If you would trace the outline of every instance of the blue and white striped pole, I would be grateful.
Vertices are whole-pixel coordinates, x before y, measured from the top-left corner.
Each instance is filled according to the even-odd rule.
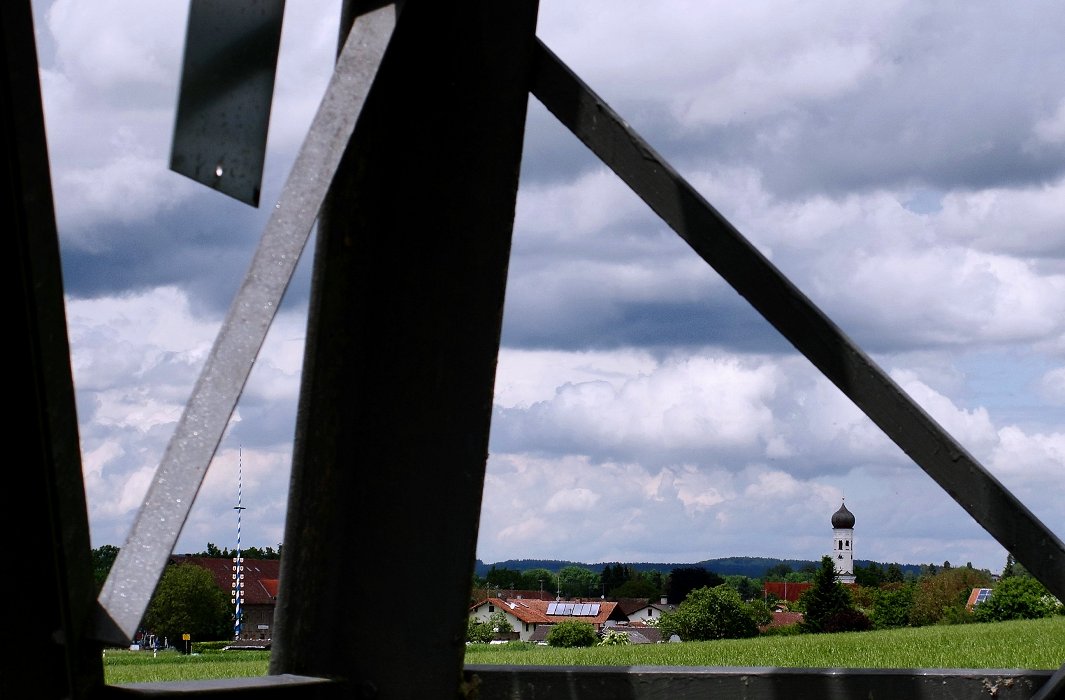
[[[240,541],[241,535],[241,512],[244,508],[242,504],[242,451],[238,450],[238,499],[237,504],[234,508],[237,512],[237,528],[236,555],[233,560],[232,598],[231,603],[235,604],[234,639],[239,641],[241,632],[242,618],[243,588],[242,584],[244,575]]]

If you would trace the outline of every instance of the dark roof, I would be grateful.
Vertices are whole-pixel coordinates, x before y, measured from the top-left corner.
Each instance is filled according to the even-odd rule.
[[[618,606],[627,616],[631,616],[634,612],[642,610],[648,607],[661,607],[657,604],[653,603],[647,598],[617,598]]]
[[[243,559],[244,573],[243,585],[245,606],[258,605],[275,606],[278,589],[280,560],[276,559],[271,560]],[[234,573],[233,569],[234,565],[232,558],[218,558],[181,555],[171,555],[170,562],[176,564],[192,564],[210,571],[219,587],[227,594],[231,593]]]
[[[854,527],[855,521],[854,515],[846,508],[845,504],[841,504],[840,509],[834,513],[831,519],[832,527],[838,529],[850,529]]]

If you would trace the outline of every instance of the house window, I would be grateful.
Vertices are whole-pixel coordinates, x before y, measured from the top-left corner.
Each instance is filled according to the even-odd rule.
[[[488,607],[488,611],[489,613],[493,613],[495,610],[493,605],[489,605]]]

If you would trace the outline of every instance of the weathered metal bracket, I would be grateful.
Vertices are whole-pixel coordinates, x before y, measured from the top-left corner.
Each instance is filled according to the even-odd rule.
[[[269,121],[285,4],[284,0],[191,0],[187,28],[183,69],[172,148],[170,169],[250,205],[258,207],[264,166]]]

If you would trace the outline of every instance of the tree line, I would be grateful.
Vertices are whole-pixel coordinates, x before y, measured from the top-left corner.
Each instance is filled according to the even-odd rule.
[[[523,571],[493,566],[484,577],[472,577],[471,603],[516,591],[541,591],[552,598],[665,598],[675,609],[663,615],[658,627],[667,637],[673,633],[684,640],[750,636],[760,633],[829,632],[1033,618],[1065,613],[1063,605],[1010,554],[999,581],[987,571],[949,565],[922,565],[920,575],[903,574],[888,564],[854,568],[858,583],[850,587],[837,583],[832,559],[826,556],[819,567],[804,566],[797,572],[785,564],[767,569],[764,581],[810,582],[811,586],[791,609],[804,614],[803,623],[791,629],[766,628],[772,605],[789,605],[764,592],[761,579],[742,576],[722,576],[698,566],[646,571],[617,562],[604,566],[601,572],[570,564],[555,571],[539,567]],[[235,621],[228,591],[221,590],[208,570],[186,563],[167,566],[147,610],[143,626],[158,636],[176,640],[186,632],[201,640],[231,640]],[[91,551],[98,592],[120,549],[109,544]],[[248,559],[280,559],[280,545],[277,550],[250,548],[241,552]],[[992,597],[970,609],[966,604],[973,588],[992,588]],[[209,544],[205,552],[188,556],[231,558],[236,552]],[[499,619],[491,627],[493,631],[502,627]],[[574,637],[568,631],[559,638]]]
[[[160,640],[178,641],[186,633],[196,640],[217,641],[232,639],[235,625],[235,606],[230,603],[230,591],[222,591],[208,570],[190,563],[167,565],[151,599],[142,622],[143,631],[152,633]],[[104,545],[92,550],[93,571],[97,594],[101,589],[121,548],[112,545]],[[250,547],[239,552],[245,560],[265,559],[281,559],[282,548],[280,544],[277,549]],[[232,559],[238,552],[209,543],[205,551],[184,556]]]
[[[679,604],[696,588],[711,587],[726,583],[735,589],[744,601],[763,596],[763,582],[812,583],[819,569],[812,561],[797,568],[783,561],[767,567],[764,576],[722,575],[701,566],[680,566],[665,570],[646,569],[642,565],[613,562],[602,566],[601,572],[588,567],[571,564],[553,570],[540,566],[524,569],[492,565],[483,576],[474,573],[471,588],[471,603],[479,597],[496,596],[507,591],[538,592],[542,597],[581,598],[632,598],[665,599],[669,604]],[[913,583],[920,578],[937,573],[941,567],[934,564],[923,564],[918,567],[870,562],[866,566],[856,565],[854,573],[859,586],[876,587],[891,583]],[[943,563],[942,568],[951,569],[949,561]],[[991,572],[983,570],[989,579]]]
[[[548,574],[557,577],[557,591],[563,591],[563,579],[574,579],[577,592],[598,586],[609,598],[619,591],[630,591],[636,581],[648,592],[663,593],[676,608],[663,614],[656,624],[664,639],[674,635],[683,641],[747,637],[763,634],[823,633],[1039,618],[1065,613],[1065,606],[1009,554],[1001,577],[996,581],[989,571],[973,569],[971,563],[955,568],[950,563],[921,565],[918,575],[903,574],[900,568],[875,564],[855,568],[856,584],[847,586],[838,581],[833,560],[825,555],[818,566],[793,572],[786,564],[766,571],[766,580],[783,580],[812,584],[794,604],[779,600],[747,576],[722,577],[698,567],[676,569],[651,575],[620,564],[607,565],[600,574],[571,565],[554,573],[542,568],[523,572],[493,568],[483,581],[491,595],[501,591],[492,584],[493,577],[505,588],[532,590],[523,574],[531,573],[539,583]],[[570,621],[548,633],[547,643],[561,646],[624,643],[617,634],[608,639],[574,627],[589,623]],[[801,622],[785,627],[770,627],[771,608],[778,605],[803,614]],[[975,606],[967,605],[972,589],[991,588],[991,597]],[[486,632],[484,624],[478,631],[482,639]]]

